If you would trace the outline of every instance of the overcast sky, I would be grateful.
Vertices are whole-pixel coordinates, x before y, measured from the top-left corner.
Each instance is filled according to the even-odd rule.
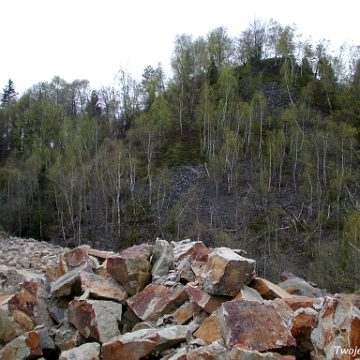
[[[195,38],[201,35],[205,36],[211,30],[220,26],[226,26],[231,37],[239,35],[255,17],[262,20],[268,20],[272,18],[283,25],[296,23],[298,30],[306,38],[311,35],[314,41],[323,38],[330,40],[333,45],[340,46],[343,42],[351,40],[360,45],[360,33],[358,29],[358,13],[353,0],[344,0],[334,3],[322,0],[303,0],[299,1],[279,0],[220,0],[216,1],[210,0],[97,0],[0,0],[1,47],[0,68],[0,93],[10,77],[14,82],[17,91],[21,93],[39,81],[50,81],[56,74],[70,83],[73,79],[88,79],[93,88],[112,84],[114,76],[120,67],[127,68],[135,78],[140,79],[142,72],[147,65],[157,66],[160,61],[168,73],[175,35],[192,34]]]

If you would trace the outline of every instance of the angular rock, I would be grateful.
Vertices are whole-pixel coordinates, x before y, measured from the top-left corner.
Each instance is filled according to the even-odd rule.
[[[220,312],[216,311],[205,320],[194,334],[194,337],[202,339],[205,343],[205,344],[209,344],[217,340],[222,339],[222,335],[220,326],[219,313]]]
[[[230,249],[226,248],[215,248],[211,254],[210,254],[204,267],[204,289],[207,293],[215,295],[221,295],[234,297],[239,293],[243,285],[247,285],[252,279],[254,275],[256,261],[242,257]]]
[[[62,351],[69,350],[76,347],[80,346],[86,342],[86,338],[80,334],[79,330],[78,330],[71,324],[65,321],[61,327],[55,331],[55,335],[54,339],[55,341],[55,345]]]
[[[95,257],[102,262],[103,261],[110,257],[114,256],[116,254],[112,251],[103,251],[95,249],[90,249],[88,253],[90,256],[94,256]]]
[[[178,325],[157,329],[144,329],[118,336],[102,346],[103,359],[106,360],[137,360],[154,352],[159,352],[172,347],[186,340],[189,335],[189,331],[186,326]]]
[[[195,315],[201,311],[201,309],[196,303],[192,302],[186,302],[177,309],[172,315],[177,325],[183,325],[189,322]]]
[[[220,342],[216,341],[206,346],[198,348],[200,349],[191,350],[187,352],[186,360],[295,360],[295,357],[291,356],[281,356],[280,354],[269,352],[261,353],[257,351],[247,350],[234,347],[232,349],[228,349]]]
[[[200,285],[197,282],[187,283],[185,288],[187,292],[194,302],[207,312],[208,314],[212,314],[214,311],[220,307],[222,303],[223,303],[232,299],[230,297],[224,296],[211,295],[202,290]]]
[[[147,285],[149,284],[151,277],[151,267],[150,258],[154,249],[151,245],[143,244],[142,245],[134,246],[121,251],[117,256],[109,257],[106,261],[106,266],[107,272],[113,276],[125,289],[130,296],[134,295],[143,289]]]
[[[313,308],[316,298],[312,298],[301,296],[293,296],[290,298],[284,298],[285,303],[286,303],[290,306],[293,311],[295,311],[301,308]]]
[[[296,342],[289,329],[286,325],[283,319],[274,308],[268,304],[255,301],[250,301],[241,299],[227,302],[222,305],[219,316],[221,331],[225,340],[227,347],[236,346],[249,350],[265,351],[275,349],[279,349],[284,347],[295,346]]]
[[[191,262],[195,262],[197,261],[204,262],[207,260],[208,256],[211,252],[202,242],[193,242],[188,239],[178,242],[172,242],[171,244],[173,248],[174,256],[176,263],[180,260],[187,259]]]
[[[89,257],[90,246],[88,245],[83,245],[75,248],[63,254],[65,260],[67,265],[70,270],[74,269],[74,268],[84,264],[88,261]]]
[[[101,359],[100,354],[100,344],[96,343],[87,343],[75,348],[61,352],[59,359],[60,360],[99,360]]]
[[[48,306],[49,313],[53,320],[58,324],[62,323],[67,315],[67,311],[69,303],[69,301],[65,298],[51,298],[49,303]]]
[[[66,273],[62,276],[58,278],[55,282],[52,283],[50,294],[54,297],[61,297],[70,295],[75,296],[81,295],[81,294],[80,273],[84,271],[86,272],[93,273],[91,268],[87,263]]]
[[[126,301],[128,305],[141,320],[157,320],[165,314],[169,314],[175,310],[185,302],[188,300],[188,295],[184,288],[184,286],[180,284],[173,287],[169,287],[162,285],[154,285],[150,284],[140,292]]]
[[[81,272],[79,275],[81,286],[82,293],[88,291],[90,296],[95,299],[104,299],[116,301],[120,302],[127,298],[128,295],[123,287],[115,280],[111,278],[105,278],[101,276],[91,273]]]
[[[298,295],[315,298],[322,297],[326,295],[326,290],[322,290],[318,288],[313,286],[306,281],[300,278],[296,277],[290,277],[290,278],[278,284],[279,287],[291,294]]]
[[[265,299],[268,300],[272,300],[276,298],[282,298],[280,299],[290,298],[293,296],[278,286],[267,280],[257,277],[255,278],[254,278],[250,285],[252,288],[256,289],[261,296]]]
[[[143,329],[145,330],[138,330],[134,332],[121,335],[112,339],[108,342],[102,345],[102,352],[103,360],[138,360],[148,355],[152,352],[156,345],[156,341],[148,339],[147,336],[151,330]]]
[[[5,360],[36,359],[43,355],[40,343],[40,337],[39,333],[35,331],[32,331],[19,336],[9,343],[2,349],[0,351],[0,360]]]
[[[241,290],[232,300],[246,299],[247,300],[258,301],[262,302],[264,300],[260,294],[259,293],[259,292],[252,288],[248,286],[244,285]]]
[[[323,300],[321,309],[318,315],[318,325],[311,334],[311,340],[314,347],[314,351],[311,355],[313,359],[351,359],[355,358],[354,354],[341,354],[340,349],[352,349],[359,348],[360,340],[360,310],[355,307],[352,303],[340,298],[326,297]]]
[[[169,243],[165,240],[157,239],[156,240],[153,253],[152,262],[152,277],[159,277],[166,276],[174,264],[174,258],[173,249]]]
[[[23,329],[14,319],[13,315],[9,312],[8,303],[12,296],[8,295],[9,296],[4,296],[0,298],[0,343],[8,343],[22,334],[26,333],[26,329]]]
[[[47,307],[46,303],[48,294],[44,291],[43,285],[30,281],[19,284],[19,291],[8,300],[8,308],[9,312],[14,318],[14,319],[25,332],[33,330],[36,326],[41,325],[46,327],[44,328],[49,328],[54,325],[47,311]]]
[[[122,305],[111,301],[91,300],[80,301],[76,298],[69,303],[68,316],[69,322],[75,326],[84,337],[92,341],[97,341],[101,343],[104,343],[117,336],[121,333],[118,328],[121,319],[122,309]]]
[[[318,323],[318,312],[311,308],[300,308],[296,310],[291,321],[290,329],[293,336],[297,342],[297,358],[301,358],[310,357],[310,354],[314,349],[313,345],[311,341],[311,332],[317,327]]]

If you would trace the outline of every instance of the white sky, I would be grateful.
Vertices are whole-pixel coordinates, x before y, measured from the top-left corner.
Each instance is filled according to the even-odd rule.
[[[358,13],[355,0],[344,0],[335,3],[328,0],[302,0],[298,1],[282,0],[180,0],[97,0],[0,0],[1,51],[0,60],[0,93],[10,77],[14,82],[17,91],[21,93],[39,81],[50,81],[56,74],[70,83],[75,79],[88,79],[93,88],[112,84],[114,76],[121,67],[128,69],[135,78],[140,79],[144,68],[148,65],[156,66],[160,61],[168,73],[175,35],[192,34],[195,38],[206,33],[219,26],[226,26],[231,37],[239,35],[255,17],[264,20],[273,19],[283,25],[296,23],[299,33],[304,34],[306,38],[311,35],[314,41],[323,38],[328,39],[337,47],[347,40],[353,40],[356,44],[360,44],[360,33],[358,29]]]

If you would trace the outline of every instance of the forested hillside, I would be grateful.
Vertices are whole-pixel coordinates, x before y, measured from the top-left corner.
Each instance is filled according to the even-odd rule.
[[[169,240],[198,239],[210,246],[226,246],[245,249],[251,257],[258,259],[258,274],[276,282],[281,271],[291,271],[333,291],[355,291],[360,289],[360,217],[359,192],[360,52],[358,47],[344,46],[334,55],[327,40],[314,45],[297,34],[295,26],[283,26],[272,20],[265,22],[254,20],[237,38],[231,38],[224,26],[211,30],[206,37],[195,38],[185,34],[176,37],[171,61],[172,73],[167,79],[161,66],[145,68],[141,81],[137,81],[123,68],[118,71],[115,85],[93,90],[87,80],[78,80],[68,83],[56,75],[51,81],[36,84],[19,97],[11,79],[2,91],[0,111],[0,222],[3,229],[14,235],[58,242],[70,246],[88,243],[97,248],[118,250],[133,244],[152,241],[157,237]]]

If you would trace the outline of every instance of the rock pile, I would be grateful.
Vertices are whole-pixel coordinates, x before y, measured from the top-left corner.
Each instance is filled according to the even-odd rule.
[[[340,350],[360,348],[360,297],[355,295],[340,295],[330,296],[303,280],[286,273],[281,284],[277,285],[256,276],[254,260],[246,258],[242,250],[223,248],[208,249],[203,243],[187,240],[169,243],[158,238],[154,245],[142,244],[114,253],[95,250],[86,245],[52,254],[42,254],[50,257],[39,261],[46,280],[36,278],[26,282],[15,270],[0,270],[0,278],[3,284],[17,276],[17,285],[11,293],[5,285],[0,290],[0,360],[28,359],[127,360],[150,359],[176,360],[271,359],[356,359],[352,352],[344,356]],[[35,248],[28,252],[30,260],[35,252]]]

